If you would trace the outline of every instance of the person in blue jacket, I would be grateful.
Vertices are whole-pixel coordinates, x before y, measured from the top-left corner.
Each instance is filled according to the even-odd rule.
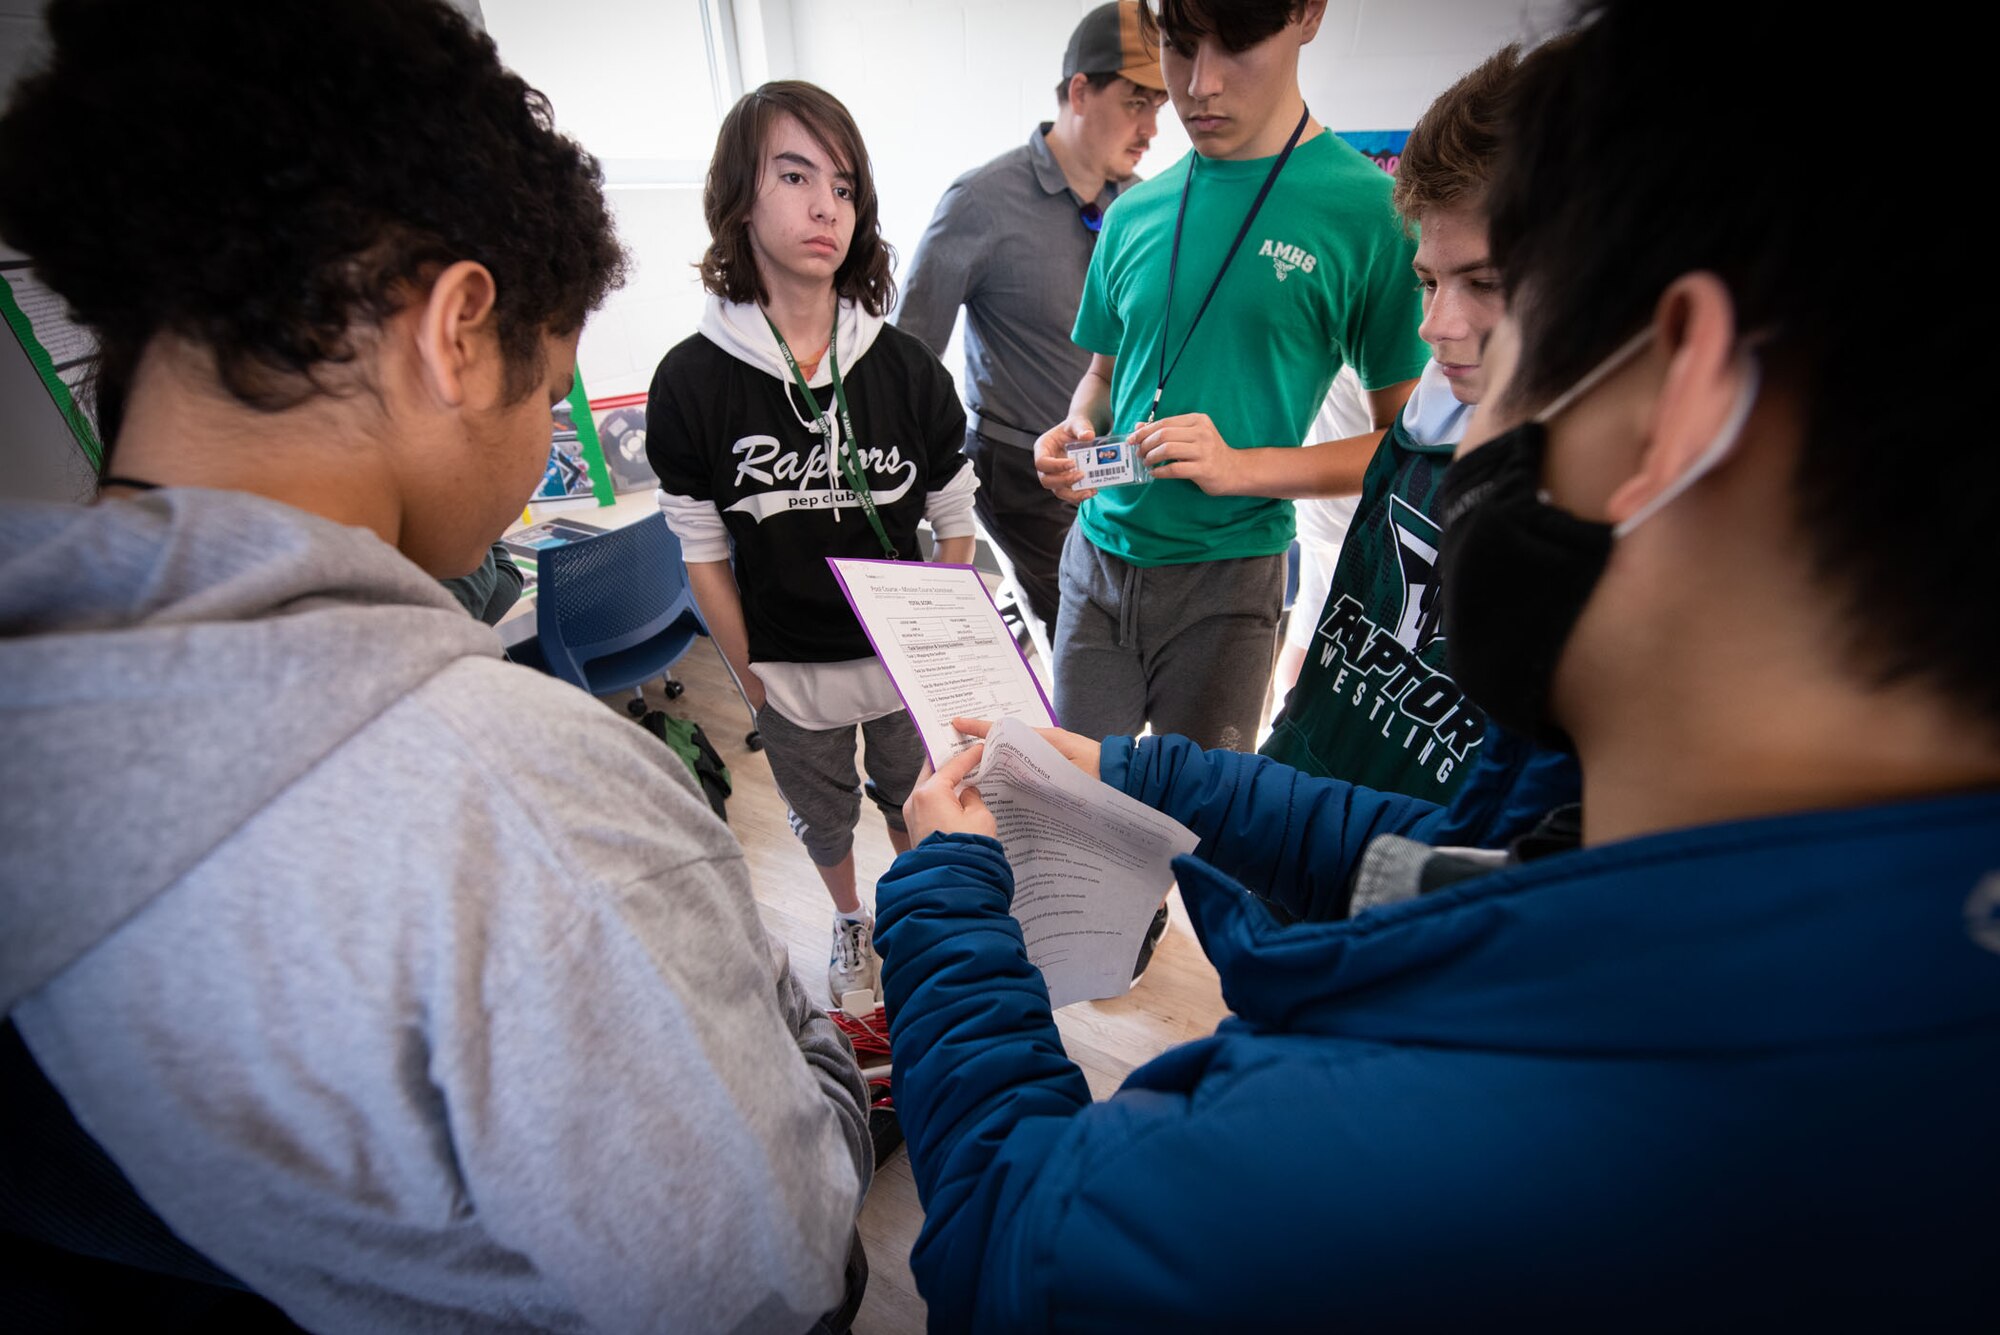
[[[1437,808],[1174,739],[1052,739],[1086,771],[1190,824],[1202,844],[1175,872],[1232,1014],[1211,1037],[1167,1051],[1098,1103],[1066,1054],[1009,908],[1012,876],[962,754],[910,799],[914,847],[877,886],[897,1104],[927,1219],[910,1261],[935,1330],[1978,1328],[2000,1242],[2000,619],[1972,611],[2000,577],[1992,530],[2000,455],[1971,447],[1942,462],[1881,357],[1929,367],[1978,344],[1978,303],[1939,301],[1908,199],[1856,170],[1893,152],[1888,124],[1821,125],[1818,98],[1769,77],[1792,32],[1776,8],[1602,0],[1583,6],[1572,41],[1525,61],[1490,202],[1493,250],[1512,309],[1487,351],[1495,380],[1445,485],[1442,588],[1455,679],[1518,738],[1574,748],[1584,774],[1580,828],[1521,841],[1497,869],[1433,849],[1398,859],[1405,886],[1342,918],[1353,869],[1386,848],[1436,843]],[[1842,68],[1952,81],[1960,54],[1893,25],[1817,30],[1827,91]],[[1747,125],[1783,153],[1729,152]],[[1309,920],[1281,927],[1265,901]]]

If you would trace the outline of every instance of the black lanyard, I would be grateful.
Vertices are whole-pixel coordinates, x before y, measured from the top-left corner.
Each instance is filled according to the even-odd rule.
[[[1191,152],[1179,204],[1173,237],[1165,312],[1163,313],[1158,377],[1154,396],[1140,425],[1151,422],[1156,414],[1169,377],[1184,355],[1193,335],[1280,173],[1300,140],[1310,116],[1309,110],[1302,108],[1301,117],[1263,182],[1192,321],[1170,366],[1167,360],[1167,331],[1177,274],[1179,252],[1186,209],[1198,154]]]
[[[793,353],[773,321],[765,317],[790,371],[822,433],[829,441],[830,461],[837,458],[838,471],[858,500],[888,560],[898,559],[896,548],[887,535],[874,500],[858,450],[843,380],[837,363],[837,335],[838,311],[830,334],[826,356],[839,417],[841,441],[838,450],[831,446],[833,426],[811,390]]]

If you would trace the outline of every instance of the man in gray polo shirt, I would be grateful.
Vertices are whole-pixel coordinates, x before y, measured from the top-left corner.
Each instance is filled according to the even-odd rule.
[[[960,177],[948,188],[914,254],[894,320],[942,357],[961,306],[966,310],[964,391],[969,414],[966,447],[980,483],[974,506],[983,527],[1007,556],[1029,608],[1053,641],[1060,600],[1057,576],[1061,553],[1076,508],[1043,489],[1033,465],[1034,445],[1048,422],[1061,420],[1091,356],[1070,340],[1102,213],[1132,176],[1157,129],[1157,113],[1166,98],[1157,52],[1141,38],[1136,0],[1123,0],[1093,9],[1072,34],[1064,58],[1056,119],[1041,124],[1025,144]]]

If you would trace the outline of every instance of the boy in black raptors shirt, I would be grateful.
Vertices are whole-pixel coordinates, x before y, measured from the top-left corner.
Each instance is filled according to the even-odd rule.
[[[769,83],[742,98],[723,122],[703,199],[712,242],[700,266],[710,300],[699,332],[669,351],[655,374],[648,401],[647,453],[661,481],[661,508],[682,543],[694,593],[710,630],[751,697],[778,786],[837,910],[828,985],[836,1007],[848,993],[879,991],[870,915],[857,894],[851,836],[861,807],[854,729],[865,738],[865,765],[897,850],[909,847],[900,810],[925,759],[918,735],[825,561],[828,556],[916,559],[918,521],[930,521],[940,562],[972,559],[974,474],[959,452],[966,421],[948,373],[920,342],[883,322],[894,293],[865,146],[845,106],[811,83]]]

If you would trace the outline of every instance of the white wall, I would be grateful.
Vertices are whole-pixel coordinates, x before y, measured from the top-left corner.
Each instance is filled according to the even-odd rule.
[[[795,66],[771,74],[809,79],[835,92],[855,114],[876,167],[885,235],[906,260],[944,189],[958,174],[1021,142],[1036,123],[1054,115],[1053,95],[1068,34],[1094,0],[795,0],[779,5],[764,1],[766,27],[789,11]],[[1548,34],[1562,13],[1562,0],[1331,0],[1318,37],[1306,50],[1300,78],[1308,103],[1321,122],[1336,130],[1408,129],[1439,91],[1507,40]],[[1144,176],[1165,169],[1186,150],[1187,140],[1169,110],[1162,114],[1161,135],[1139,169]]]
[[[606,195],[629,260],[627,283],[587,323],[578,353],[587,391],[593,401],[645,390],[663,352],[693,331],[704,300],[692,266],[708,242],[701,214],[700,187],[720,119],[739,80],[709,57],[708,22],[726,26],[729,6],[711,2],[706,20],[696,0],[482,0],[483,19],[504,60],[550,98],[559,127],[600,158],[607,181]],[[717,53],[733,49],[733,42],[721,41]]]
[[[825,87],[848,105],[863,133],[876,173],[885,236],[906,264],[943,190],[955,176],[1022,142],[1039,121],[1053,118],[1063,50],[1070,32],[1095,0],[1011,0],[1003,5],[964,0],[805,0],[792,6],[796,75]],[[1175,150],[1158,143],[1140,168],[1149,175]]]
[[[1556,32],[1566,8],[1565,0],[1330,0],[1320,32],[1302,62],[1301,81],[1308,103],[1322,122],[1337,130],[1407,130],[1445,87],[1509,40],[1537,41]]]
[[[708,234],[701,213],[701,186],[692,184],[607,187],[606,196],[629,260],[628,280],[587,323],[579,347],[579,362],[591,400],[647,391],[659,360],[667,350],[694,332],[706,299],[693,266],[708,245]]]

